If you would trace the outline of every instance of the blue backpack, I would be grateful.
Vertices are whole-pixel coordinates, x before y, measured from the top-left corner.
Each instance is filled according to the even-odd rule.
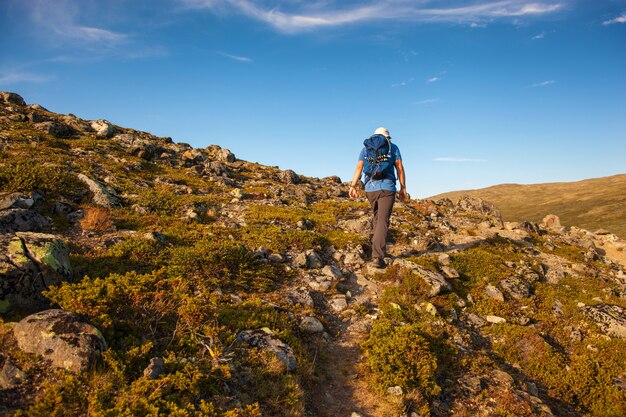
[[[394,165],[395,159],[392,154],[391,143],[384,135],[376,134],[368,138],[363,142],[365,149],[364,167],[363,171],[366,183],[371,180],[392,179],[395,183]]]

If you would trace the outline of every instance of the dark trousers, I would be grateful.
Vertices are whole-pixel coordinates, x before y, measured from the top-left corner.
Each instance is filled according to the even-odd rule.
[[[372,258],[384,258],[386,255],[386,241],[389,225],[389,220],[395,200],[395,192],[385,190],[370,192],[365,193],[372,206],[373,214],[373,229],[374,229],[372,241]]]

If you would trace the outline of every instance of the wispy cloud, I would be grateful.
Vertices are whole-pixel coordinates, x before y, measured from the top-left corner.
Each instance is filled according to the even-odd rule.
[[[236,61],[242,62],[249,63],[253,61],[252,59],[248,57],[235,55],[223,52],[217,52],[218,54]]]
[[[556,81],[554,80],[547,80],[545,81],[544,81],[532,84],[527,87],[530,88],[534,88],[545,87],[550,85],[555,84]]]
[[[337,0],[315,0],[306,2],[285,0],[269,2],[265,0],[254,1],[250,0],[177,0],[191,9],[207,9],[218,13],[235,12],[263,22],[284,33],[295,33],[325,27],[341,26],[360,22],[389,20],[413,22],[448,22],[469,24],[475,26],[484,24],[484,20],[515,18],[542,15],[555,12],[563,8],[563,3],[553,0],[504,0],[496,1],[478,0],[458,0],[446,3],[447,7],[428,6],[429,1],[419,0],[395,0],[359,2],[346,6]]]
[[[546,34],[544,33],[546,32],[541,32],[541,33],[536,35],[531,38],[533,40],[539,40],[544,39]]]
[[[434,76],[430,78],[425,82],[429,84],[437,82],[442,80],[442,77],[436,76]]]
[[[620,16],[613,19],[608,20],[603,22],[602,24],[605,25],[609,25],[619,23],[626,23],[626,12]]]
[[[437,157],[439,158],[434,158],[434,161],[439,162],[485,162],[488,160],[484,159],[475,158],[455,157]]]
[[[11,71],[1,72],[0,70],[0,85],[9,85],[19,83],[43,83],[49,81],[53,77],[36,74],[28,73],[20,71]]]
[[[426,99],[420,100],[415,102],[415,104],[420,105],[426,105],[440,102],[440,99],[436,98],[429,98],[431,99]]]
[[[406,80],[403,80],[399,82],[395,83],[390,86],[393,88],[402,87],[407,85],[414,81],[414,77],[412,77]]]

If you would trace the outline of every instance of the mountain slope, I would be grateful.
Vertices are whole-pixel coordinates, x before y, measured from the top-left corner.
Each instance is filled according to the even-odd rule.
[[[580,229],[550,229],[531,223],[502,223],[497,209],[482,200],[466,198],[461,202],[417,200],[396,203],[390,223],[388,267],[383,270],[367,266],[371,213],[366,199],[349,200],[346,185],[338,177],[313,178],[238,159],[228,150],[216,145],[199,148],[107,122],[53,113],[14,94],[0,92],[0,414],[14,416],[191,416],[195,417],[480,416],[614,416],[626,414],[626,271],[605,254],[625,252],[626,242],[613,235],[599,235]]]
[[[501,211],[504,219],[508,221],[523,221],[527,220],[538,222],[548,214],[554,214],[559,216],[563,225],[582,227],[589,230],[605,229],[622,237],[626,237],[626,173],[607,177],[590,179],[576,182],[551,183],[526,185],[512,184],[503,184],[481,189],[457,191],[440,194],[430,198],[437,199],[446,197],[456,200],[463,195],[473,196],[493,202]]]

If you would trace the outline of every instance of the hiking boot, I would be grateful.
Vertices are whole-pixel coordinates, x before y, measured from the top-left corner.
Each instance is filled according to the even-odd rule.
[[[370,263],[370,266],[374,268],[381,269],[386,267],[387,265],[384,259],[382,258],[373,258]]]

